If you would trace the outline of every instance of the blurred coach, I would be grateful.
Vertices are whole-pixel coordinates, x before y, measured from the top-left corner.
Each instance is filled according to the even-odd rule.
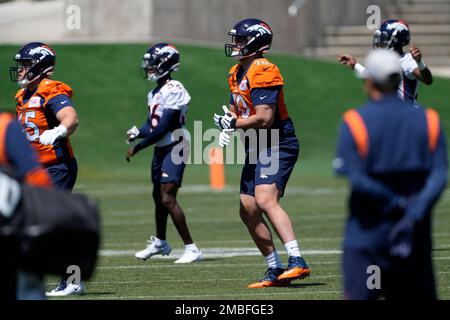
[[[431,254],[432,245],[431,234],[431,217],[432,209],[445,188],[447,181],[447,155],[446,144],[438,113],[432,109],[423,108],[401,100],[394,94],[401,78],[401,68],[398,54],[388,50],[378,50],[369,54],[366,61],[367,67],[364,76],[365,91],[370,99],[362,108],[344,113],[337,146],[337,156],[333,163],[336,173],[347,177],[350,183],[349,216],[346,224],[343,247],[344,294],[346,299],[376,299],[382,294],[387,299],[436,299],[436,294]]]

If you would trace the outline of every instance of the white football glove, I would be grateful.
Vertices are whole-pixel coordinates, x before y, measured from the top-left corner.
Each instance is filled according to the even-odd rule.
[[[128,137],[126,141],[127,144],[129,144],[135,140],[139,135],[140,133],[139,129],[135,126],[134,126],[126,132]]]
[[[223,147],[228,146],[231,140],[231,135],[233,134],[234,130],[235,129],[225,129],[220,133],[219,138],[219,146],[223,148]]]
[[[60,124],[59,126],[54,128],[50,130],[47,130],[42,133],[39,138],[39,142],[44,145],[53,145],[56,140],[60,138],[63,138],[67,136],[67,128],[64,126]]]
[[[217,127],[222,130],[225,129],[235,129],[236,127],[236,118],[234,117],[233,116],[225,105],[223,105],[222,108],[224,112],[224,116],[217,115],[219,114],[214,114],[214,122]]]

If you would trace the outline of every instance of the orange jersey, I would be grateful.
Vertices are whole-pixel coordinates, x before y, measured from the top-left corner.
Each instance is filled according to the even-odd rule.
[[[0,113],[0,167],[11,167],[13,170],[17,178],[30,185],[46,187],[50,187],[52,184],[51,179],[46,170],[41,167],[33,156],[33,152],[20,129],[19,125],[15,123],[13,115],[5,113]],[[11,151],[11,146],[13,146],[13,151]],[[10,146],[8,153],[8,145]]]
[[[245,118],[254,114],[255,114],[254,103],[251,98],[251,90],[257,88],[266,88],[278,86],[283,86],[284,82],[280,72],[277,66],[269,61],[265,58],[259,58],[254,60],[239,83],[237,77],[240,65],[240,64],[234,65],[230,70],[228,76],[228,82],[232,94],[238,117]],[[289,117],[284,99],[283,89],[281,88],[278,98],[278,103],[277,107],[280,115],[281,120],[285,120]]]
[[[42,145],[39,141],[39,136],[45,131],[57,127],[59,122],[49,106],[49,101],[54,98],[60,95],[65,95],[72,98],[72,89],[67,85],[61,82],[48,79],[43,79],[39,85],[36,91],[28,100],[24,101],[24,97],[26,93],[26,89],[22,89],[18,91],[15,97],[17,102],[16,110],[18,120],[25,129],[28,139],[37,152],[39,160],[44,166],[47,166],[67,161],[74,157],[73,151],[68,137],[59,140],[53,145]]]

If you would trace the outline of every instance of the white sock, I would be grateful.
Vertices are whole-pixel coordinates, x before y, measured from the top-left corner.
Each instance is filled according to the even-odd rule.
[[[284,245],[285,248],[288,254],[288,256],[297,256],[301,257],[297,240],[291,240],[293,241],[286,242]]]
[[[158,238],[155,237],[156,246],[161,247],[161,246],[165,246],[167,243],[167,241],[166,240],[162,240]]]
[[[193,251],[199,251],[199,250],[195,243],[191,243],[193,244],[189,244],[185,245],[185,250],[188,251],[188,250]]]
[[[269,268],[284,268],[283,264],[282,264],[279,256],[277,251],[275,249],[275,251],[268,255],[264,257]]]

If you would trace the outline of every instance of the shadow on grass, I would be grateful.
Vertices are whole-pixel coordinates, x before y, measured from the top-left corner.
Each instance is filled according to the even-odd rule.
[[[109,295],[114,295],[117,293],[114,291],[88,291],[81,296],[81,297],[86,296],[92,296]]]
[[[325,286],[328,284],[324,283],[296,283],[292,284],[292,282],[290,285],[285,288],[291,288],[293,289],[298,288],[302,288],[318,286]]]
[[[433,251],[450,251],[450,247],[443,247],[441,248],[433,248]]]

